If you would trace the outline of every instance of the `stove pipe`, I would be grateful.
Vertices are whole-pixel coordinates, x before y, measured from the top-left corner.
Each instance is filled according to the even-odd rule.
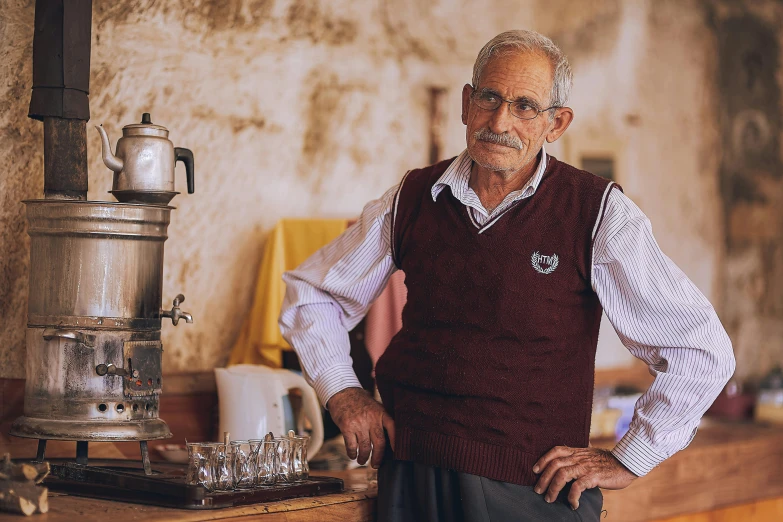
[[[86,132],[86,123],[89,119],[89,65],[90,57],[92,0],[36,0],[35,15],[35,30],[33,44],[33,87],[28,117],[44,122],[44,196],[48,199],[73,199],[86,200],[88,187]]]

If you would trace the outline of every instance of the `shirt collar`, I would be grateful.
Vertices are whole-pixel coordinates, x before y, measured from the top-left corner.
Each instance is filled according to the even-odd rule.
[[[436,201],[439,195],[446,187],[450,188],[454,197],[464,203],[465,196],[469,188],[469,184],[471,169],[473,162],[466,148],[449,166],[434,185],[431,190],[433,200]],[[541,147],[539,163],[535,174],[520,191],[520,197],[528,195],[532,196],[537,189],[540,183],[547,166],[547,158],[544,146]]]

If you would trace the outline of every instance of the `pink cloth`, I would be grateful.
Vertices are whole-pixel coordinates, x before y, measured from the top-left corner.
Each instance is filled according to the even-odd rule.
[[[367,312],[365,327],[365,343],[374,367],[377,361],[386,349],[393,336],[402,328],[402,311],[407,299],[407,290],[404,283],[405,275],[402,271],[396,271],[390,278],[384,290]]]

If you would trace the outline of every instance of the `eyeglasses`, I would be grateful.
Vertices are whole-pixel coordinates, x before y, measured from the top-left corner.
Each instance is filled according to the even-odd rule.
[[[496,93],[488,90],[477,90],[474,89],[470,96],[473,101],[479,108],[489,111],[495,111],[504,103],[508,103],[512,115],[523,120],[531,120],[536,118],[539,114],[553,109],[560,108],[559,106],[552,106],[545,109],[539,109],[530,103],[532,102],[524,99],[514,100],[504,99]]]

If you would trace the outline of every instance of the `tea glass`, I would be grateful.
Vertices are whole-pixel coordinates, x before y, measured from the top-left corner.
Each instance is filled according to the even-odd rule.
[[[294,477],[295,481],[301,481],[309,479],[309,466],[307,458],[307,449],[310,438],[309,436],[292,436],[294,437],[289,437],[291,441],[292,458],[291,463],[293,467]]]
[[[277,471],[276,476],[277,482],[288,483],[293,483],[295,480],[294,466],[292,465],[293,455],[293,448],[292,439],[288,437],[278,437],[273,440],[278,444],[277,449],[276,467]]]
[[[220,491],[233,490],[233,473],[231,467],[230,446],[228,452],[225,443],[216,443],[212,469],[213,473],[213,481],[214,489]]]
[[[280,437],[275,439],[279,444],[277,453],[278,457],[277,467],[278,469],[277,478],[279,482],[284,482],[291,483],[306,480],[309,476],[309,466],[307,460],[307,446],[309,442],[309,436],[293,436],[291,437]]]
[[[275,440],[250,440],[251,454],[253,457],[256,474],[255,481],[255,486],[267,486],[274,485],[277,481],[278,466],[277,462],[278,458],[278,450],[279,442]]]
[[[255,469],[254,460],[251,453],[250,443],[246,440],[236,440],[230,442],[230,450],[229,454],[230,458],[231,471],[233,475],[233,484],[235,489],[250,489],[254,487],[255,483]]]
[[[188,465],[186,477],[186,483],[189,485],[199,485],[203,486],[210,491],[214,490],[213,465],[216,449],[216,443],[187,443],[188,461]]]

